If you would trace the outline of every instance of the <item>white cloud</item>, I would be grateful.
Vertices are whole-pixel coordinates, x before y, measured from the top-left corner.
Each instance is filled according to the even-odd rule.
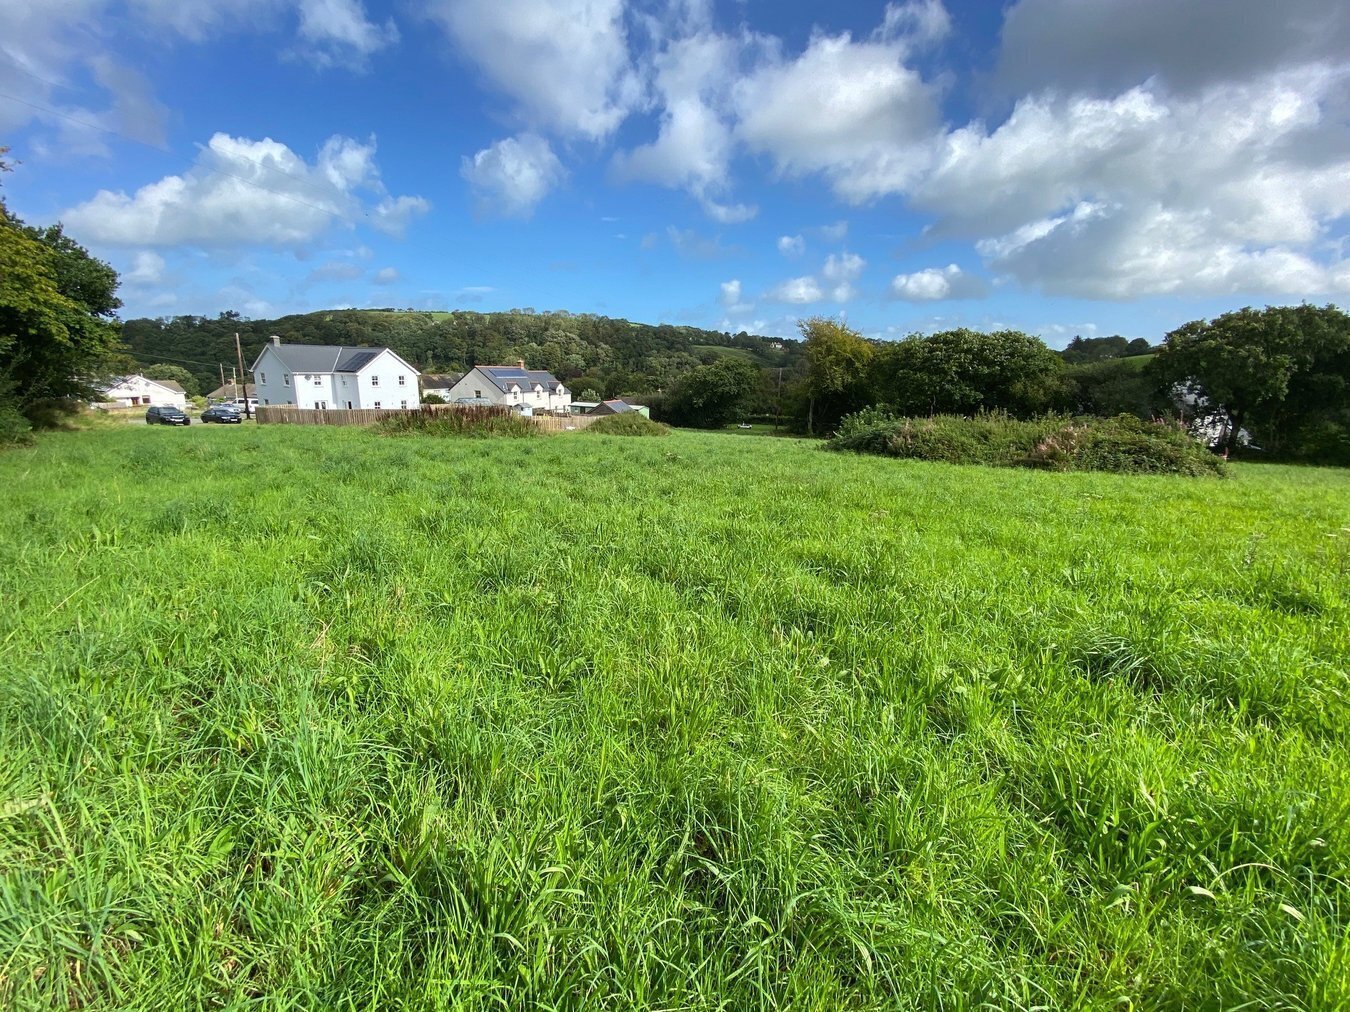
[[[388,266],[378,270],[374,275],[373,279],[375,284],[380,285],[386,285],[393,284],[401,280],[400,272],[394,267]]]
[[[784,256],[793,257],[802,255],[805,250],[805,240],[801,234],[793,236],[782,235],[777,242],[778,252]]]
[[[734,152],[734,137],[729,123],[728,98],[742,43],[727,36],[704,31],[671,43],[653,58],[654,89],[661,108],[658,135],[654,141],[615,155],[611,165],[613,177],[621,181],[640,180],[689,191],[713,220],[726,224],[742,222],[755,217],[758,207],[747,203],[724,203],[721,198],[730,189],[729,164]]]
[[[335,225],[353,226],[366,206],[362,191],[380,198],[374,214],[388,218],[380,209],[392,201],[396,217],[411,214],[422,198],[389,198],[374,162],[375,145],[335,136],[325,143],[313,166],[283,144],[267,138],[258,142],[217,132],[185,174],[168,176],[137,190],[134,195],[101,189],[92,199],[65,211],[61,218],[74,231],[92,241],[116,245],[157,246],[195,245],[206,247],[245,246],[296,246],[312,241]]]
[[[122,281],[135,285],[155,285],[161,283],[164,277],[166,262],[163,257],[152,251],[140,251],[134,257],[132,269],[122,274]]]
[[[857,296],[858,291],[854,284],[860,277],[867,262],[857,254],[844,252],[829,255],[822,266],[819,277],[809,276],[794,278],[784,282],[767,293],[766,298],[772,301],[800,304],[821,301],[827,298],[840,303],[846,302]]]
[[[480,209],[514,217],[528,217],[537,205],[567,174],[546,140],[536,134],[526,133],[498,141],[489,147],[462,161],[461,174],[470,184],[477,195]]]
[[[299,0],[299,35],[306,45],[304,51],[309,58],[321,66],[335,65],[362,68],[372,54],[399,41],[399,33],[392,19],[380,26],[371,22],[359,0]]]
[[[928,45],[944,38],[951,32],[951,17],[940,0],[910,0],[902,4],[887,3],[882,25],[875,36],[885,40],[901,39],[913,45]]]
[[[464,60],[478,68],[489,85],[513,101],[518,115],[529,127],[597,140],[608,137],[641,99],[640,83],[629,57],[622,0],[435,0],[429,15],[442,26]]]
[[[908,301],[934,301],[975,297],[984,293],[986,287],[982,280],[967,274],[955,263],[942,268],[927,268],[916,272],[897,275],[891,282],[891,293],[893,297]]]
[[[831,285],[830,296],[834,301],[842,303],[848,301],[857,295],[857,290],[853,284],[861,275],[866,263],[864,259],[856,254],[846,252],[838,254],[830,254],[822,268],[821,274],[825,281]]]
[[[1019,102],[1006,122],[991,133],[977,123],[948,134],[931,169],[911,192],[916,205],[939,215],[938,232],[981,236],[977,249],[997,267],[1025,284],[1053,293],[1119,299],[1147,295],[1248,293],[1306,295],[1344,291],[1346,270],[1343,255],[1322,247],[1332,224],[1350,212],[1350,154],[1326,144],[1326,119],[1337,112],[1339,73],[1313,68],[1210,89],[1192,98],[1176,98],[1144,85],[1109,99],[1034,97]]]
[[[820,301],[824,298],[824,294],[817,280],[809,275],[787,280],[767,293],[766,298],[772,301],[794,304],[806,304]]]
[[[854,203],[869,199],[880,190],[903,186],[922,166],[922,146],[939,123],[936,96],[916,72],[903,64],[907,48],[900,40],[855,42],[848,34],[813,37],[804,53],[792,60],[777,59],[760,67],[735,84],[734,100],[738,117],[737,136],[750,150],[770,155],[780,173],[794,177],[816,172],[825,174],[839,196]]]
[[[753,301],[747,301],[744,297],[741,283],[739,279],[733,279],[726,282],[721,283],[719,301],[726,310],[728,314],[739,315],[753,311],[754,307]]]

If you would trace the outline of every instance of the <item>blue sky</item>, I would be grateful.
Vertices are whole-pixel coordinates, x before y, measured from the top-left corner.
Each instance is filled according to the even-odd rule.
[[[527,306],[785,335],[806,315],[841,315],[867,335],[894,336],[955,326],[1018,326],[1062,347],[1075,333],[1159,337],[1181,323],[1248,304],[1348,301],[1347,215],[1350,211],[1350,14],[1336,1],[1021,0],[1005,5],[917,0],[887,4],[586,0],[434,0],[423,5],[350,0],[23,0],[0,6],[0,140],[21,163],[3,182],[10,208],[33,223],[56,221],[123,273],[124,316],[240,311],[254,317],[338,306],[499,309]]]

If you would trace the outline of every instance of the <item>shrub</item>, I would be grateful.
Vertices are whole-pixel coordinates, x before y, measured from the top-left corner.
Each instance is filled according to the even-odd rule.
[[[1146,422],[1126,414],[1112,419],[1079,418],[1051,415],[1024,421],[997,413],[966,417],[897,418],[876,408],[844,418],[837,436],[826,444],[829,449],[952,463],[1069,471],[1099,470],[1133,474],[1215,475],[1224,473],[1223,462],[1173,424]]]
[[[392,415],[376,423],[376,430],[391,435],[418,434],[436,436],[482,437],[527,437],[539,435],[541,431],[536,425],[505,407],[471,406],[458,406],[403,412]]]
[[[24,415],[18,410],[17,406],[11,403],[0,403],[0,447],[24,445],[32,442],[32,425]]]
[[[636,412],[604,417],[591,424],[585,431],[606,435],[637,436],[664,436],[669,434],[669,426],[654,421]]]

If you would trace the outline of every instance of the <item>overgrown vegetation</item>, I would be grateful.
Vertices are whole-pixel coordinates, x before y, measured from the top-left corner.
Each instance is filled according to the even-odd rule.
[[[193,426],[56,433],[0,462],[0,816],[0,1006],[18,1009],[322,1008],[901,1009],[1336,1009],[1350,1004],[1350,753],[1347,474],[1240,464],[1229,482],[877,463],[793,441],[678,432],[665,439],[406,440],[349,428]]]
[[[541,430],[533,423],[506,407],[488,406],[450,406],[391,414],[377,423],[375,427],[382,433],[394,435],[416,434],[446,437],[529,437],[539,435]]]
[[[997,413],[964,416],[898,417],[882,409],[871,409],[843,418],[836,436],[825,446],[830,449],[957,464],[976,464],[999,467],[1026,467],[1060,471],[1108,471],[1126,474],[1216,475],[1224,472],[1223,463],[1176,424],[1145,422],[1127,414],[1110,419],[1048,415],[1025,421]]]
[[[641,436],[664,436],[669,434],[670,430],[668,426],[650,419],[636,412],[603,417],[591,423],[584,431],[604,435]]]

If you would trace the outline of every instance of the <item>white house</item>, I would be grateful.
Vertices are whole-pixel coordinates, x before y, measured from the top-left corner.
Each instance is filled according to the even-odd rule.
[[[174,381],[150,379],[138,374],[120,378],[102,389],[103,401],[125,407],[142,406],[169,406],[186,409],[187,399],[185,389]]]
[[[496,405],[529,408],[533,411],[569,412],[572,401],[570,391],[552,374],[543,370],[527,370],[521,360],[515,365],[477,365],[453,386],[448,399],[454,404],[465,399],[484,400]]]
[[[258,397],[262,405],[289,405],[311,409],[388,409],[420,407],[419,371],[387,347],[367,348],[283,343],[274,335],[251,366]]]
[[[446,374],[423,374],[421,378],[421,391],[423,397],[433,395],[448,403],[452,402],[451,391],[454,386],[462,377],[463,373],[450,373]]]

